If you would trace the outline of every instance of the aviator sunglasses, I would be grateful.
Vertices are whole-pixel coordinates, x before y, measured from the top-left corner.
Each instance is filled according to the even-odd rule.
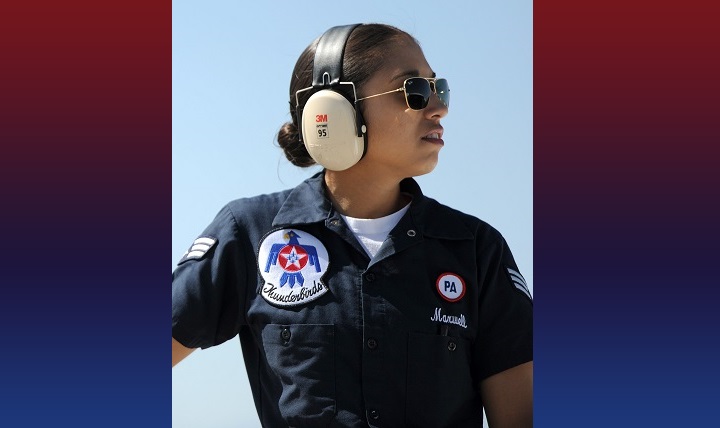
[[[434,93],[438,96],[445,106],[449,108],[449,101],[450,91],[447,80],[443,78],[412,77],[405,80],[402,87],[394,90],[357,99],[356,101],[360,101],[380,96],[397,92],[404,91],[405,99],[408,107],[413,110],[421,110],[427,107],[431,95]]]

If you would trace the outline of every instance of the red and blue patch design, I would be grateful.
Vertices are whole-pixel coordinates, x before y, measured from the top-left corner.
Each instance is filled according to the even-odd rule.
[[[298,306],[314,300],[325,294],[329,290],[321,279],[327,271],[329,263],[329,257],[325,246],[311,234],[293,229],[280,229],[272,232],[265,236],[260,244],[258,252],[258,266],[264,282],[260,293],[269,303],[280,306]]]

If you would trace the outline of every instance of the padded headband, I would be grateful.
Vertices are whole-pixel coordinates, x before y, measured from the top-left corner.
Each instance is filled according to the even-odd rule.
[[[343,60],[345,46],[350,34],[355,28],[362,24],[352,24],[350,25],[332,27],[323,34],[318,42],[314,59],[312,86],[316,89],[327,88],[338,85],[342,78]]]

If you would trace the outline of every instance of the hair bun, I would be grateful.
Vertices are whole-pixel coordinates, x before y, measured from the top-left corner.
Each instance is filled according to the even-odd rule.
[[[293,164],[299,167],[308,167],[314,165],[316,163],[309,154],[306,149],[304,144],[300,140],[299,130],[295,124],[291,122],[287,122],[282,126],[278,132],[277,137],[278,144],[282,149],[287,159]]]

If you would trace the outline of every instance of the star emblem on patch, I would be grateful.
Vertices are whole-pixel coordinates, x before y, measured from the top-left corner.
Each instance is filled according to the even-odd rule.
[[[307,264],[308,255],[303,248],[303,247],[295,245],[286,245],[278,254],[278,260],[285,271],[294,272],[302,270]]]

